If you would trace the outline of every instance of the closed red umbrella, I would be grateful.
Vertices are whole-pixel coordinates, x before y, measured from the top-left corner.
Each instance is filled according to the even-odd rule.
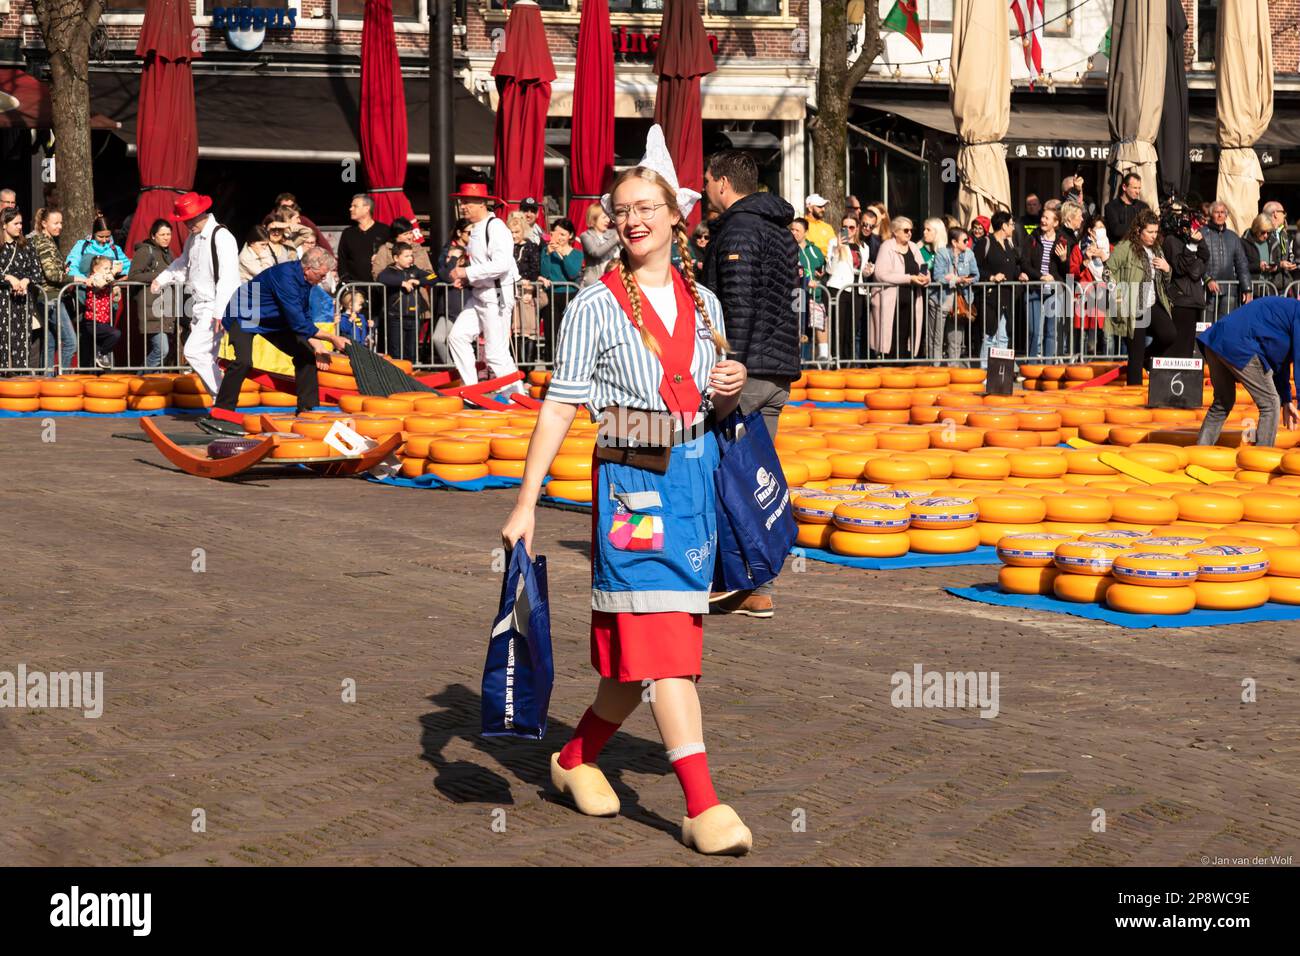
[[[552,84],[556,76],[538,6],[535,0],[518,0],[513,5],[505,28],[504,45],[497,57],[491,72],[495,78],[499,95],[495,129],[495,193],[506,202],[502,215],[515,208],[522,199],[532,196],[540,202],[544,187],[545,128]]]
[[[406,175],[408,140],[406,107],[402,74],[395,40],[391,0],[365,0],[361,57],[360,126],[361,155],[371,195],[375,202],[374,218],[387,224],[399,216],[414,219],[411,203],[402,191]]]
[[[701,17],[698,0],[666,0],[654,68],[659,77],[655,107],[655,120],[662,128],[681,186],[703,193],[703,147],[700,78],[715,71],[716,67]],[[698,203],[688,218],[688,228],[698,224],[701,213]]]
[[[614,60],[610,29],[608,0],[583,0],[576,56],[572,118],[570,177],[572,195],[567,216],[580,230],[584,229],[588,207],[598,201],[612,179],[614,152]]]
[[[153,221],[171,216],[176,197],[192,190],[197,162],[197,130],[191,64],[201,54],[193,49],[192,5],[182,0],[148,0],[135,55],[143,58],[136,132],[140,195],[127,239],[126,252],[133,255],[136,244],[147,237]],[[179,229],[173,229],[172,252],[179,254],[183,238]]]

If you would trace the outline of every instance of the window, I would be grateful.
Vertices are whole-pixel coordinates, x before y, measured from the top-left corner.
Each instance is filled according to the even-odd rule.
[[[395,22],[411,22],[418,21],[424,0],[392,0],[394,18]],[[364,16],[365,0],[336,0],[336,19],[342,19],[362,20]]]
[[[954,5],[953,0],[917,0],[917,12],[919,24],[923,35],[932,32],[947,33],[951,32],[953,9]],[[1044,36],[1072,36],[1073,27],[1066,25],[1067,12],[1072,4],[1079,0],[1044,0],[1043,31]],[[1010,31],[1013,36],[1020,32],[1014,14],[1010,12],[1009,19]]]
[[[537,0],[539,7],[543,10],[569,12],[572,6],[571,0]],[[490,5],[490,9],[499,11],[507,9],[502,0],[491,0]],[[610,5],[611,10],[614,9],[616,0],[611,0]]]
[[[781,0],[708,0],[707,13],[712,16],[781,16]]]
[[[1211,63],[1215,61],[1216,51],[1218,0],[1197,0],[1196,9],[1196,46],[1195,61],[1203,63]]]
[[[142,15],[145,11],[147,0],[105,0],[105,14],[138,14]]]
[[[609,9],[611,13],[663,13],[663,0],[609,0]]]
[[[213,9],[218,7],[228,9],[242,6],[253,8],[270,8],[277,9],[290,7],[288,0],[204,0],[202,10],[203,15],[211,16]],[[303,0],[302,6],[306,8],[319,3],[325,3],[327,0]]]

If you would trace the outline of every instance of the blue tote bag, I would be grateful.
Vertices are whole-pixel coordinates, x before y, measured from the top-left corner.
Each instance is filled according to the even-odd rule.
[[[717,425],[716,432],[721,461],[715,475],[717,506],[718,546],[714,589],[726,591],[752,589],[776,577],[796,539],[797,529],[792,513],[788,487],[775,449],[760,412],[742,416],[737,410]]]
[[[554,679],[545,557],[530,559],[521,538],[514,547],[504,577],[498,613],[495,617],[486,659],[481,693],[481,733],[485,736],[510,736],[541,740],[546,733],[547,713]]]

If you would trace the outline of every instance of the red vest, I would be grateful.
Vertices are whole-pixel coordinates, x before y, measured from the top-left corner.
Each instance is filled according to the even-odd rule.
[[[696,305],[683,278],[676,269],[670,269],[676,298],[677,317],[671,337],[638,283],[641,303],[641,316],[646,330],[659,346],[663,376],[659,385],[659,393],[670,412],[689,417],[699,411],[702,397],[691,372],[696,338]],[[632,305],[617,268],[603,275],[602,281],[613,294],[630,322],[634,324]]]

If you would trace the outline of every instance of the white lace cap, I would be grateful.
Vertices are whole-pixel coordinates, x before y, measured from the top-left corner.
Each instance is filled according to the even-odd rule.
[[[645,153],[638,166],[650,169],[657,173],[675,190],[678,207],[683,218],[687,217],[701,197],[699,192],[679,185],[675,168],[661,126],[655,124],[650,129],[647,139]],[[612,221],[614,215],[610,193],[605,193],[601,199],[601,206]]]

